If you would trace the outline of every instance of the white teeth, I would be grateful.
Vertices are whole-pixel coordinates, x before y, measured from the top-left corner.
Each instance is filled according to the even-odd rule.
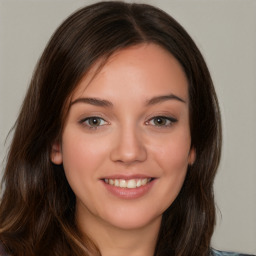
[[[143,184],[142,183],[140,179],[136,181],[138,182],[137,183],[136,186],[139,187]]]
[[[123,188],[127,187],[127,182],[124,180],[120,180],[119,185],[119,187]]]
[[[114,186],[119,186],[119,181],[120,180],[116,179],[114,181]]]
[[[117,187],[124,188],[134,188],[144,186],[151,181],[151,178],[146,178],[142,179],[132,179],[128,180],[120,179],[104,179],[104,182],[110,185],[113,185]]]
[[[141,183],[142,185],[146,185],[148,181],[148,179],[144,178],[146,179],[142,179]]]
[[[136,188],[137,184],[136,185],[136,180],[132,179],[133,180],[129,180],[127,183],[127,188]]]

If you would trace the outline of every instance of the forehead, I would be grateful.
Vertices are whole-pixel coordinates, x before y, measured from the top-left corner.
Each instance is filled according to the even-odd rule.
[[[143,95],[146,97],[152,97],[158,95],[169,93],[174,93],[188,101],[188,85],[185,73],[177,60],[166,50],[155,44],[141,44],[120,50],[111,55],[106,62],[98,61],[84,76],[78,85],[72,96],[72,100],[83,95],[94,96],[103,96],[109,98],[117,95],[125,97],[132,96],[134,97]]]

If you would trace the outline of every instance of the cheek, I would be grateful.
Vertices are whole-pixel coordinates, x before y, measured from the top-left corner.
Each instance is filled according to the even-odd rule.
[[[154,155],[155,159],[164,171],[168,173],[173,173],[178,172],[178,173],[185,170],[186,172],[189,160],[190,144],[190,137],[188,136],[183,136],[185,137],[179,136],[173,136],[173,138],[168,139],[161,143],[162,144],[155,145],[151,148],[153,152],[152,154]]]
[[[157,152],[155,150],[155,161],[158,165],[162,171],[161,192],[161,197],[165,203],[163,210],[166,210],[173,202],[178,195],[183,185],[187,173],[189,150],[190,148],[189,137],[188,140],[179,140],[179,143],[175,143],[175,140],[169,143],[166,143],[165,146],[159,147]]]
[[[106,150],[104,147],[104,143],[101,143],[99,139],[95,138],[89,138],[91,137],[86,135],[82,136],[77,132],[72,132],[67,131],[68,137],[64,132],[63,136],[62,147],[63,161],[65,165],[70,167],[74,166],[79,167],[87,166],[88,169],[95,164],[101,159]]]
[[[106,149],[103,144],[94,139],[88,139],[88,137],[69,133],[69,136],[63,136],[62,147],[63,164],[66,176],[73,190],[77,187],[83,186],[84,187],[82,183],[89,183],[89,179],[97,179],[97,171],[103,163],[106,155]]]

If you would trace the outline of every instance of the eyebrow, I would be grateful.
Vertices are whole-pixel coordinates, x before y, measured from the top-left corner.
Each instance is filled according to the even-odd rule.
[[[71,102],[70,106],[71,106],[77,103],[84,103],[96,106],[103,107],[113,107],[113,105],[110,101],[96,98],[79,98],[77,99],[72,102]]]
[[[113,103],[107,100],[95,98],[86,98],[82,97],[84,98],[79,98],[71,102],[70,106],[71,106],[78,103],[83,103],[101,107],[113,107]],[[166,95],[158,96],[154,97],[146,101],[146,106],[150,105],[154,105],[168,100],[175,100],[179,101],[183,103],[187,103],[183,99],[173,94],[168,94],[170,95]]]
[[[173,94],[168,94],[170,95],[166,95],[158,96],[154,97],[148,100],[147,99],[146,105],[155,105],[155,104],[163,102],[169,100],[175,100],[179,101],[183,103],[186,103],[186,101],[179,97]]]

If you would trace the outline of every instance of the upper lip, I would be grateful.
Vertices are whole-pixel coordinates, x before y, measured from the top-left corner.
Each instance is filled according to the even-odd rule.
[[[108,175],[101,178],[99,179],[122,179],[126,180],[135,179],[153,178],[155,177],[153,177],[148,175],[142,174],[134,174],[130,175],[118,174],[114,174],[112,175]]]

